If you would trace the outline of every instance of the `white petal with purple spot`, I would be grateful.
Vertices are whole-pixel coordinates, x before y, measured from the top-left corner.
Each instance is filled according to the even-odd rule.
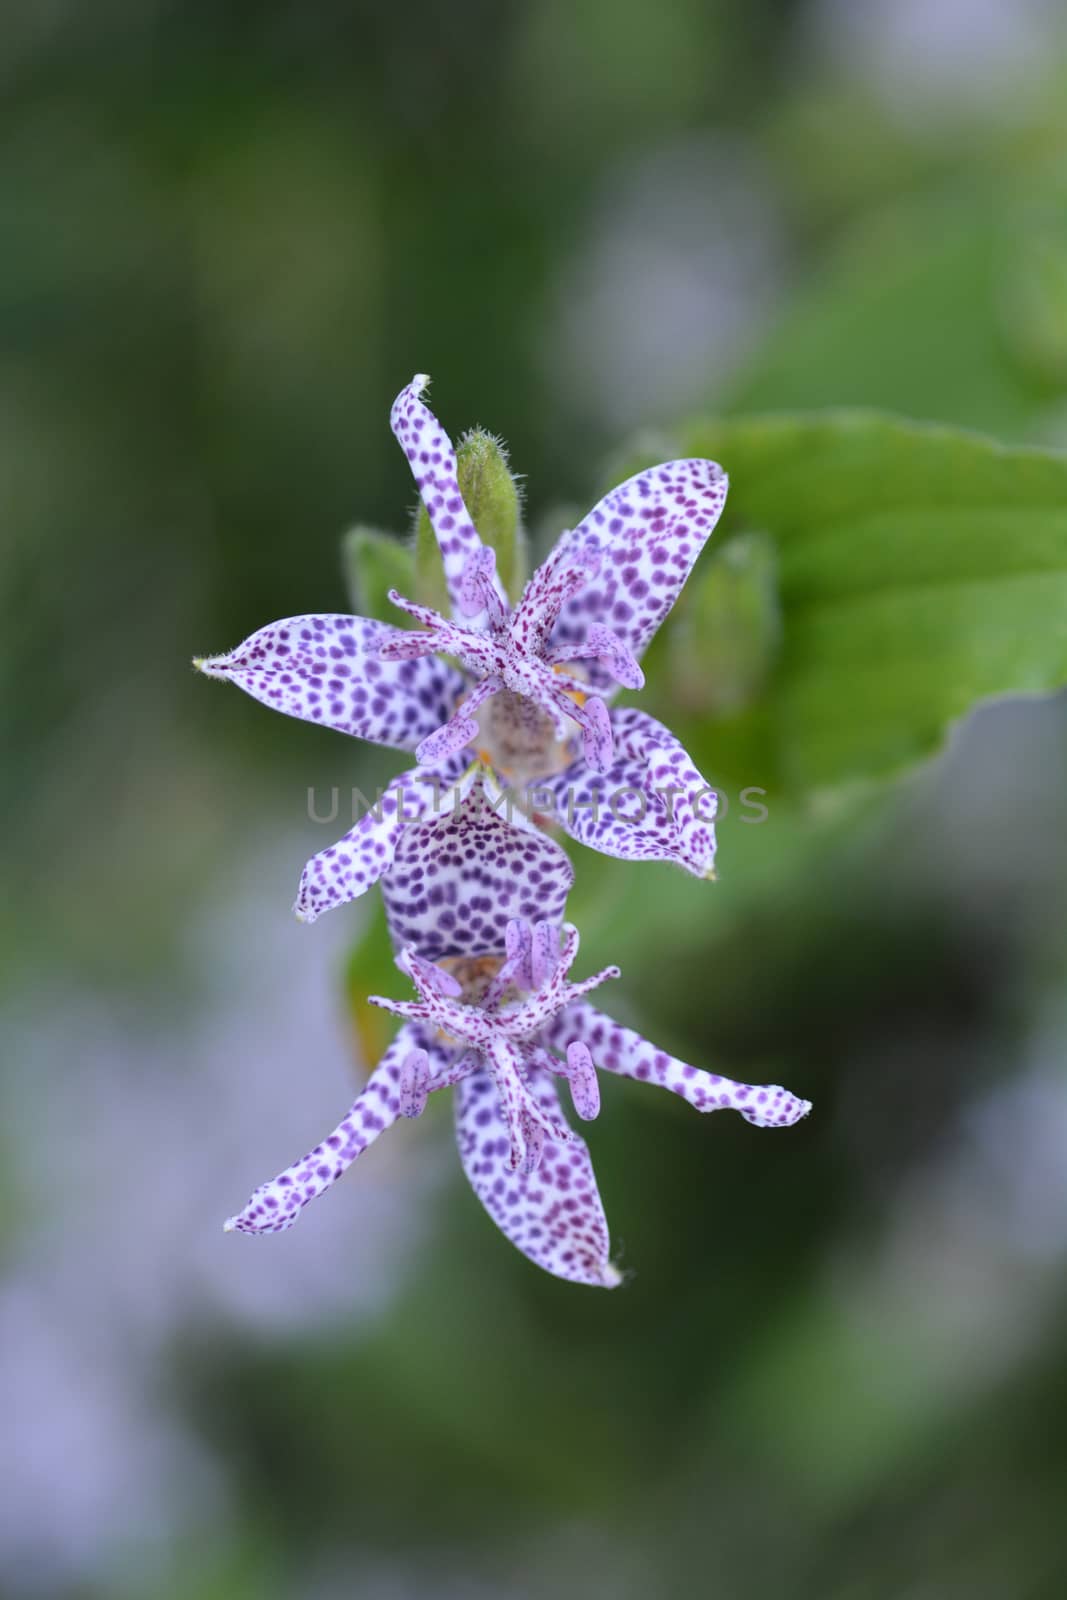
[[[465,505],[459,486],[455,453],[450,437],[420,398],[430,382],[427,375],[419,374],[400,392],[391,410],[391,428],[407,458],[441,551],[446,581],[454,609],[470,614],[461,605],[464,575],[473,556],[476,563],[484,561],[482,543]],[[488,575],[503,600],[503,591],[490,566]]]
[[[729,480],[720,466],[711,460],[693,459],[668,462],[638,474],[605,496],[572,532],[563,536],[551,561],[565,563],[573,550],[594,548],[600,558],[597,573],[564,604],[550,640],[560,659],[566,659],[566,646],[583,640],[591,622],[608,627],[635,658],[640,656],[674,604],[699,553],[715,527],[725,502]],[[601,667],[593,667],[592,682],[599,688],[610,689],[611,675]]]
[[[454,760],[447,768],[429,773],[415,767],[396,776],[373,805],[343,838],[312,857],[304,868],[294,909],[299,919],[310,924],[325,912],[357,899],[389,871],[400,842],[424,820],[451,815],[475,781],[476,769],[463,770],[463,762]]]
[[[765,1128],[791,1126],[809,1114],[812,1105],[778,1085],[750,1085],[702,1070],[671,1056],[633,1030],[620,1025],[582,999],[554,1017],[545,1030],[546,1041],[559,1050],[576,1041],[586,1044],[596,1067],[626,1077],[660,1086],[680,1096],[700,1112],[734,1109],[755,1126]]]
[[[452,808],[404,830],[396,840],[390,871],[381,883],[391,935],[397,948],[413,944],[427,960],[505,951],[508,922],[516,918],[562,920],[567,895],[573,882],[573,869],[563,850],[542,832],[524,822],[506,820],[506,796],[497,812],[480,784],[474,785],[457,812]]]
[[[403,1068],[414,1053],[444,1065],[444,1053],[410,1024],[402,1028],[341,1122],[321,1143],[273,1179],[257,1188],[242,1211],[224,1223],[225,1230],[259,1234],[288,1230],[298,1218],[304,1206],[330,1188],[365,1149],[402,1114],[412,1115],[411,1086],[403,1078]]]
[[[195,664],[204,675],[227,679],[274,710],[376,743],[411,751],[451,715],[466,686],[461,674],[438,658],[386,662],[378,657],[385,641],[405,637],[404,631],[367,618],[333,614],[290,617],[263,627],[226,655],[198,659]]]
[[[592,769],[583,759],[574,763],[538,786],[552,796],[556,821],[573,837],[590,848],[625,859],[670,861],[699,877],[713,876],[716,845],[714,819],[718,799],[675,736],[662,724],[636,708],[626,707],[610,711],[615,759],[605,772]]]
[[[510,1169],[511,1139],[489,1074],[476,1072],[458,1086],[456,1097],[456,1125],[459,1154],[471,1186],[494,1222],[516,1247],[537,1265],[556,1276],[574,1282],[609,1288],[617,1286],[622,1276],[611,1263],[609,1233],[587,1146],[576,1133],[563,1145],[546,1134],[535,1169],[528,1173]],[[529,1074],[529,1087],[547,1117],[558,1122],[562,1117],[554,1085],[546,1073],[534,1068]]]

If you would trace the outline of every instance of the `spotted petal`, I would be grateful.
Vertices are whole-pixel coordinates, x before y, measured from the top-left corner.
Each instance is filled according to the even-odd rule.
[[[565,1146],[546,1136],[537,1167],[527,1174],[509,1167],[511,1141],[491,1079],[486,1072],[477,1072],[459,1084],[456,1094],[456,1123],[459,1154],[469,1181],[491,1218],[513,1244],[537,1265],[556,1276],[574,1282],[610,1288],[621,1282],[621,1275],[611,1263],[609,1233],[587,1146],[577,1134]],[[562,1118],[554,1085],[546,1073],[533,1068],[528,1085],[549,1118],[557,1123]]]
[[[538,784],[538,792],[552,795],[555,818],[574,839],[600,852],[630,860],[661,860],[676,863],[700,878],[713,876],[716,844],[714,826],[716,796],[677,739],[664,725],[634,707],[614,708],[610,714],[615,758],[606,772],[595,771],[581,758],[560,773]]]
[[[509,824],[504,807],[494,811],[482,785],[477,782],[461,803],[404,830],[396,843],[390,872],[381,885],[391,934],[398,949],[412,944],[425,959],[435,961],[447,956],[494,953],[506,950],[507,925],[513,918],[563,920],[567,895],[573,882],[573,867],[559,846],[515,812]]]
[[[420,398],[430,381],[425,374],[418,374],[401,392],[391,409],[391,428],[406,455],[441,551],[448,591],[455,613],[468,614],[461,603],[462,583],[469,562],[480,563],[484,547],[466,507],[459,486],[455,450],[445,430]],[[490,568],[491,580],[501,599],[505,599],[502,587]]]
[[[565,654],[565,645],[580,643],[591,623],[605,624],[638,659],[675,602],[700,551],[716,525],[725,501],[729,481],[721,467],[708,459],[672,461],[640,473],[606,495],[572,532],[565,534],[545,565],[566,566],[578,550],[586,561],[591,550],[600,552],[597,574],[565,602],[551,637],[552,646]],[[614,680],[602,666],[592,663],[590,675],[595,686],[608,689]]]
[[[432,655],[419,660],[379,661],[378,648],[386,639],[411,637],[403,631],[371,619],[335,614],[290,617],[263,627],[228,654],[196,661],[199,670],[210,676],[228,679],[274,710],[380,744],[411,750],[450,717],[466,683],[457,670]]]
[[[440,1071],[447,1071],[450,1055],[413,1025],[401,1029],[341,1122],[320,1144],[273,1179],[257,1188],[242,1211],[225,1223],[225,1230],[260,1234],[281,1232],[291,1227],[306,1204],[326,1191],[373,1141],[402,1115],[403,1066],[413,1052],[424,1050],[430,1062]]]
[[[667,1054],[633,1030],[619,1024],[582,999],[552,1020],[544,1031],[545,1041],[560,1051],[576,1040],[587,1045],[597,1068],[668,1089],[702,1113],[731,1108],[757,1127],[788,1127],[807,1115],[812,1105],[777,1085],[749,1085],[699,1069]]]
[[[456,757],[443,767],[430,772],[415,767],[398,775],[343,838],[312,857],[304,868],[294,909],[300,921],[312,923],[323,913],[360,897],[391,868],[399,843],[425,821],[450,815],[473,785],[476,769],[464,770],[463,759]]]

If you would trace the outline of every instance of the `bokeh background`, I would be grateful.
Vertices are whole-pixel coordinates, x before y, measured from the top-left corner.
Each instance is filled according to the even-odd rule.
[[[616,1008],[692,1061],[808,1094],[816,1112],[779,1137],[610,1081],[590,1141],[628,1285],[611,1296],[554,1282],[508,1247],[464,1186],[444,1105],[386,1140],[293,1233],[261,1243],[220,1233],[249,1190],[332,1127],[364,1071],[343,977],[363,908],[300,928],[288,913],[303,859],[329,841],[307,815],[307,787],[373,785],[398,765],[196,678],[187,663],[284,614],[346,608],[338,542],[355,520],[405,531],[414,495],[386,422],[390,399],[416,369],[435,375],[434,406],[453,432],[480,422],[509,440],[535,538],[551,535],[606,484],[617,452],[691,414],[862,403],[971,426],[1010,440],[1067,446],[1067,33],[1057,0],[468,0],[346,5],[325,0],[8,0],[0,15],[0,670],[3,674],[0,1161],[0,1589],[10,1595],[202,1600],[720,1595],[726,1600],[1030,1600],[1067,1589],[1067,1102],[1065,705],[1058,698],[987,706],[956,729],[943,755],[862,804],[809,811],[777,798],[761,771],[716,772],[716,740],[761,678],[703,698],[674,652],[659,693],[726,787],[768,786],[766,823],[723,822],[718,886],[576,854],[585,961],[623,963]]]

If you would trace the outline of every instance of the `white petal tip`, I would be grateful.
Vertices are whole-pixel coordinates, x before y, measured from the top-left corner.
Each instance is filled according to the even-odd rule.
[[[223,1223],[223,1233],[231,1233],[237,1230],[237,1217],[231,1217]]]
[[[618,1287],[623,1282],[623,1275],[612,1263],[607,1263],[601,1268],[599,1280],[600,1286],[610,1289]]]
[[[228,678],[228,657],[221,656],[213,658],[196,657],[192,658],[192,665],[197,672],[205,676],[223,679]]]
[[[427,389],[431,381],[430,376],[424,373],[416,373],[412,380],[412,386],[420,396]]]
[[[309,914],[300,907],[299,903],[294,903],[292,910],[295,920],[302,925],[309,925],[315,920],[313,916]]]
[[[812,1109],[812,1102],[796,1100],[793,1112],[786,1120],[770,1120],[763,1124],[756,1124],[770,1128],[787,1128],[794,1127],[808,1116]]]

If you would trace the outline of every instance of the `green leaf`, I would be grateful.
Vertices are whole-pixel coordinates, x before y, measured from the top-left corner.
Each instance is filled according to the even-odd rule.
[[[362,1060],[372,1069],[384,1053],[396,1029],[395,1018],[383,1009],[369,1005],[370,994],[386,995],[400,992],[395,988],[398,978],[382,900],[380,896],[374,895],[358,934],[348,952],[344,983],[349,1018]]]
[[[508,596],[516,601],[526,580],[526,546],[521,524],[519,494],[503,442],[483,430],[473,429],[462,438],[456,450],[458,480],[465,505],[482,541],[495,551],[498,571]],[[417,514],[415,538],[416,599],[448,614],[449,604],[440,553],[425,506],[420,502]]]
[[[353,611],[357,614],[403,625],[410,620],[387,599],[389,589],[394,588],[406,596],[414,592],[414,557],[411,549],[395,536],[358,524],[345,534],[342,543],[342,565]]]
[[[741,533],[707,555],[691,580],[688,602],[667,634],[667,647],[673,685],[683,705],[719,714],[741,711],[761,694],[773,665],[780,639],[780,611],[777,590],[775,545],[767,533]]]
[[[800,798],[904,770],[940,748],[952,723],[995,695],[1046,693],[1067,683],[1067,457],[1034,449],[1005,448],[975,435],[871,413],[838,412],[703,421],[692,424],[684,437],[688,453],[716,458],[728,468],[732,484],[719,540],[739,530],[761,530],[775,541],[782,633],[780,652],[757,703],[730,723],[703,718],[698,739],[716,772],[715,751],[744,750],[743,780]],[[699,581],[682,596],[681,626],[716,627],[714,586]]]
[[[1031,439],[1049,402],[1048,385],[1019,351],[1019,316],[1049,319],[1044,302],[1056,297],[1047,266],[1031,261],[1032,236],[1043,241],[1048,233],[1043,205],[1033,215],[1020,199],[984,187],[978,191],[943,191],[883,207],[846,230],[826,251],[817,274],[789,301],[783,316],[728,388],[728,409],[736,414],[826,406],[877,407],[912,415],[938,417],[1014,439]]]

